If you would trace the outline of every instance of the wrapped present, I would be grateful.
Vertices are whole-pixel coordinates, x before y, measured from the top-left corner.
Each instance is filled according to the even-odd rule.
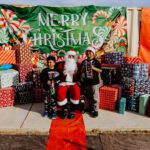
[[[148,78],[148,75],[149,65],[145,63],[141,64],[141,77],[144,78]]]
[[[10,50],[4,51],[6,50],[1,50],[0,53],[0,65],[5,64],[16,64],[16,59],[15,50]]]
[[[2,88],[4,89],[0,89],[0,107],[2,107],[13,106],[14,104],[14,89],[12,88]]]
[[[140,95],[139,102],[139,112],[141,115],[145,115],[146,109],[146,107],[148,103],[148,101],[150,94],[146,94],[141,96]]]
[[[143,78],[148,78],[148,64],[136,63],[138,64],[123,64],[121,68],[121,73],[123,77],[132,77],[136,79]]]
[[[32,58],[31,49],[28,45],[24,44],[15,44],[14,46],[13,44],[13,49],[16,50],[16,62],[20,64],[32,64],[31,59]]]
[[[131,78],[124,77],[122,80],[123,90],[123,96],[127,97],[134,96],[135,92],[135,79]]]
[[[3,88],[10,87],[19,83],[19,75],[18,71],[17,71],[13,69],[8,69],[10,70],[6,70],[0,71],[0,88]]]
[[[119,102],[119,112],[120,114],[124,114],[126,106],[126,98],[122,97]]]
[[[37,68],[38,69],[33,69],[33,79],[34,87],[37,88],[41,88],[40,76],[41,70]]]
[[[114,84],[110,86],[114,87],[118,89],[118,98],[116,104],[116,110],[119,110],[119,106],[122,95],[123,90],[123,86],[119,84]]]
[[[15,67],[19,72],[19,76],[20,82],[25,82],[32,81],[32,64],[16,64]]]
[[[127,63],[134,63],[132,64],[137,63],[142,63],[142,59],[138,57],[124,57],[124,62]]]
[[[120,69],[118,69],[118,68],[114,66],[115,67],[111,66],[113,67],[102,67],[102,70],[101,77],[103,81],[104,86],[105,85],[109,85],[113,84],[120,83],[121,78]]]
[[[146,94],[150,94],[150,78],[146,79],[147,78],[138,78],[140,79],[136,79],[135,82],[135,93],[133,93],[137,96],[143,95]]]
[[[115,110],[116,106],[116,102],[118,98],[118,89],[116,88],[105,86],[104,86],[100,88],[100,108],[110,110]]]
[[[34,101],[33,92],[31,91],[28,91],[24,92],[18,92],[16,96],[15,97],[15,104],[23,104],[32,103]]]
[[[126,109],[130,111],[137,112],[138,112],[139,108],[139,97],[137,96],[130,96],[132,97],[127,97]]]
[[[30,82],[18,83],[17,85],[13,86],[15,90],[16,93],[20,92],[33,91],[33,83],[31,80]]]
[[[121,67],[121,73],[123,77],[132,77],[133,64],[132,66],[132,64],[123,64]]]
[[[121,52],[108,52],[110,53],[105,53],[105,60],[106,64],[123,64],[123,57]]]
[[[44,101],[43,96],[43,90],[40,88],[35,88],[33,89],[34,97],[34,102],[43,102]]]

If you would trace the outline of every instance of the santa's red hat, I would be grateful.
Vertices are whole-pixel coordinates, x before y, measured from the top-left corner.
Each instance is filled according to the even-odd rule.
[[[69,50],[67,53],[67,55],[73,55],[73,56],[77,55],[77,52],[74,50]]]

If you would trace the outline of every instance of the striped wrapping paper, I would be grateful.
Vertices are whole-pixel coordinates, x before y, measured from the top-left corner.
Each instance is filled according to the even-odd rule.
[[[16,59],[15,50],[0,50],[0,65],[5,64],[16,64]]]
[[[4,107],[13,106],[14,104],[14,89],[12,88],[2,88],[4,89],[0,89],[0,107]]]
[[[3,88],[10,87],[19,83],[19,72],[13,69],[8,69],[10,70],[6,70],[0,71],[0,88]]]
[[[13,44],[13,49],[16,50],[16,62],[19,64],[31,64],[32,63],[31,60],[32,56],[31,51],[31,49],[28,45],[24,44],[15,44],[14,46]]]
[[[127,63],[134,63],[132,64],[137,63],[142,63],[142,59],[138,57],[124,57],[124,62]]]
[[[121,52],[111,52],[109,53],[105,53],[105,60],[106,64],[123,64],[123,57]]]
[[[16,64],[15,67],[19,72],[19,76],[20,82],[25,82],[32,81],[32,64]]]

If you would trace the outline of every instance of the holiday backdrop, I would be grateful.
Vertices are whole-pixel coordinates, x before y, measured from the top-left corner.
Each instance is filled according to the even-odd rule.
[[[100,55],[105,51],[119,51],[126,52],[127,44],[127,39],[126,8],[120,7],[101,7],[97,6],[75,7],[53,7],[39,6],[22,8],[16,7],[9,5],[0,5],[0,44],[9,43],[11,44],[23,42],[27,43],[35,49],[43,53],[52,52],[50,51],[55,50],[59,56],[63,56],[66,51],[73,48],[81,54],[83,53],[85,49],[89,44],[94,46],[100,51],[96,54]]]

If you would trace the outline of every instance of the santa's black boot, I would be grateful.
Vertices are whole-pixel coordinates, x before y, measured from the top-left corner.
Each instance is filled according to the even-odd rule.
[[[75,113],[74,112],[76,107],[77,106],[71,103],[70,106],[69,114],[68,118],[70,119],[74,119],[75,117]]]
[[[67,104],[63,106],[62,109],[62,119],[67,119],[68,117],[68,105]]]

